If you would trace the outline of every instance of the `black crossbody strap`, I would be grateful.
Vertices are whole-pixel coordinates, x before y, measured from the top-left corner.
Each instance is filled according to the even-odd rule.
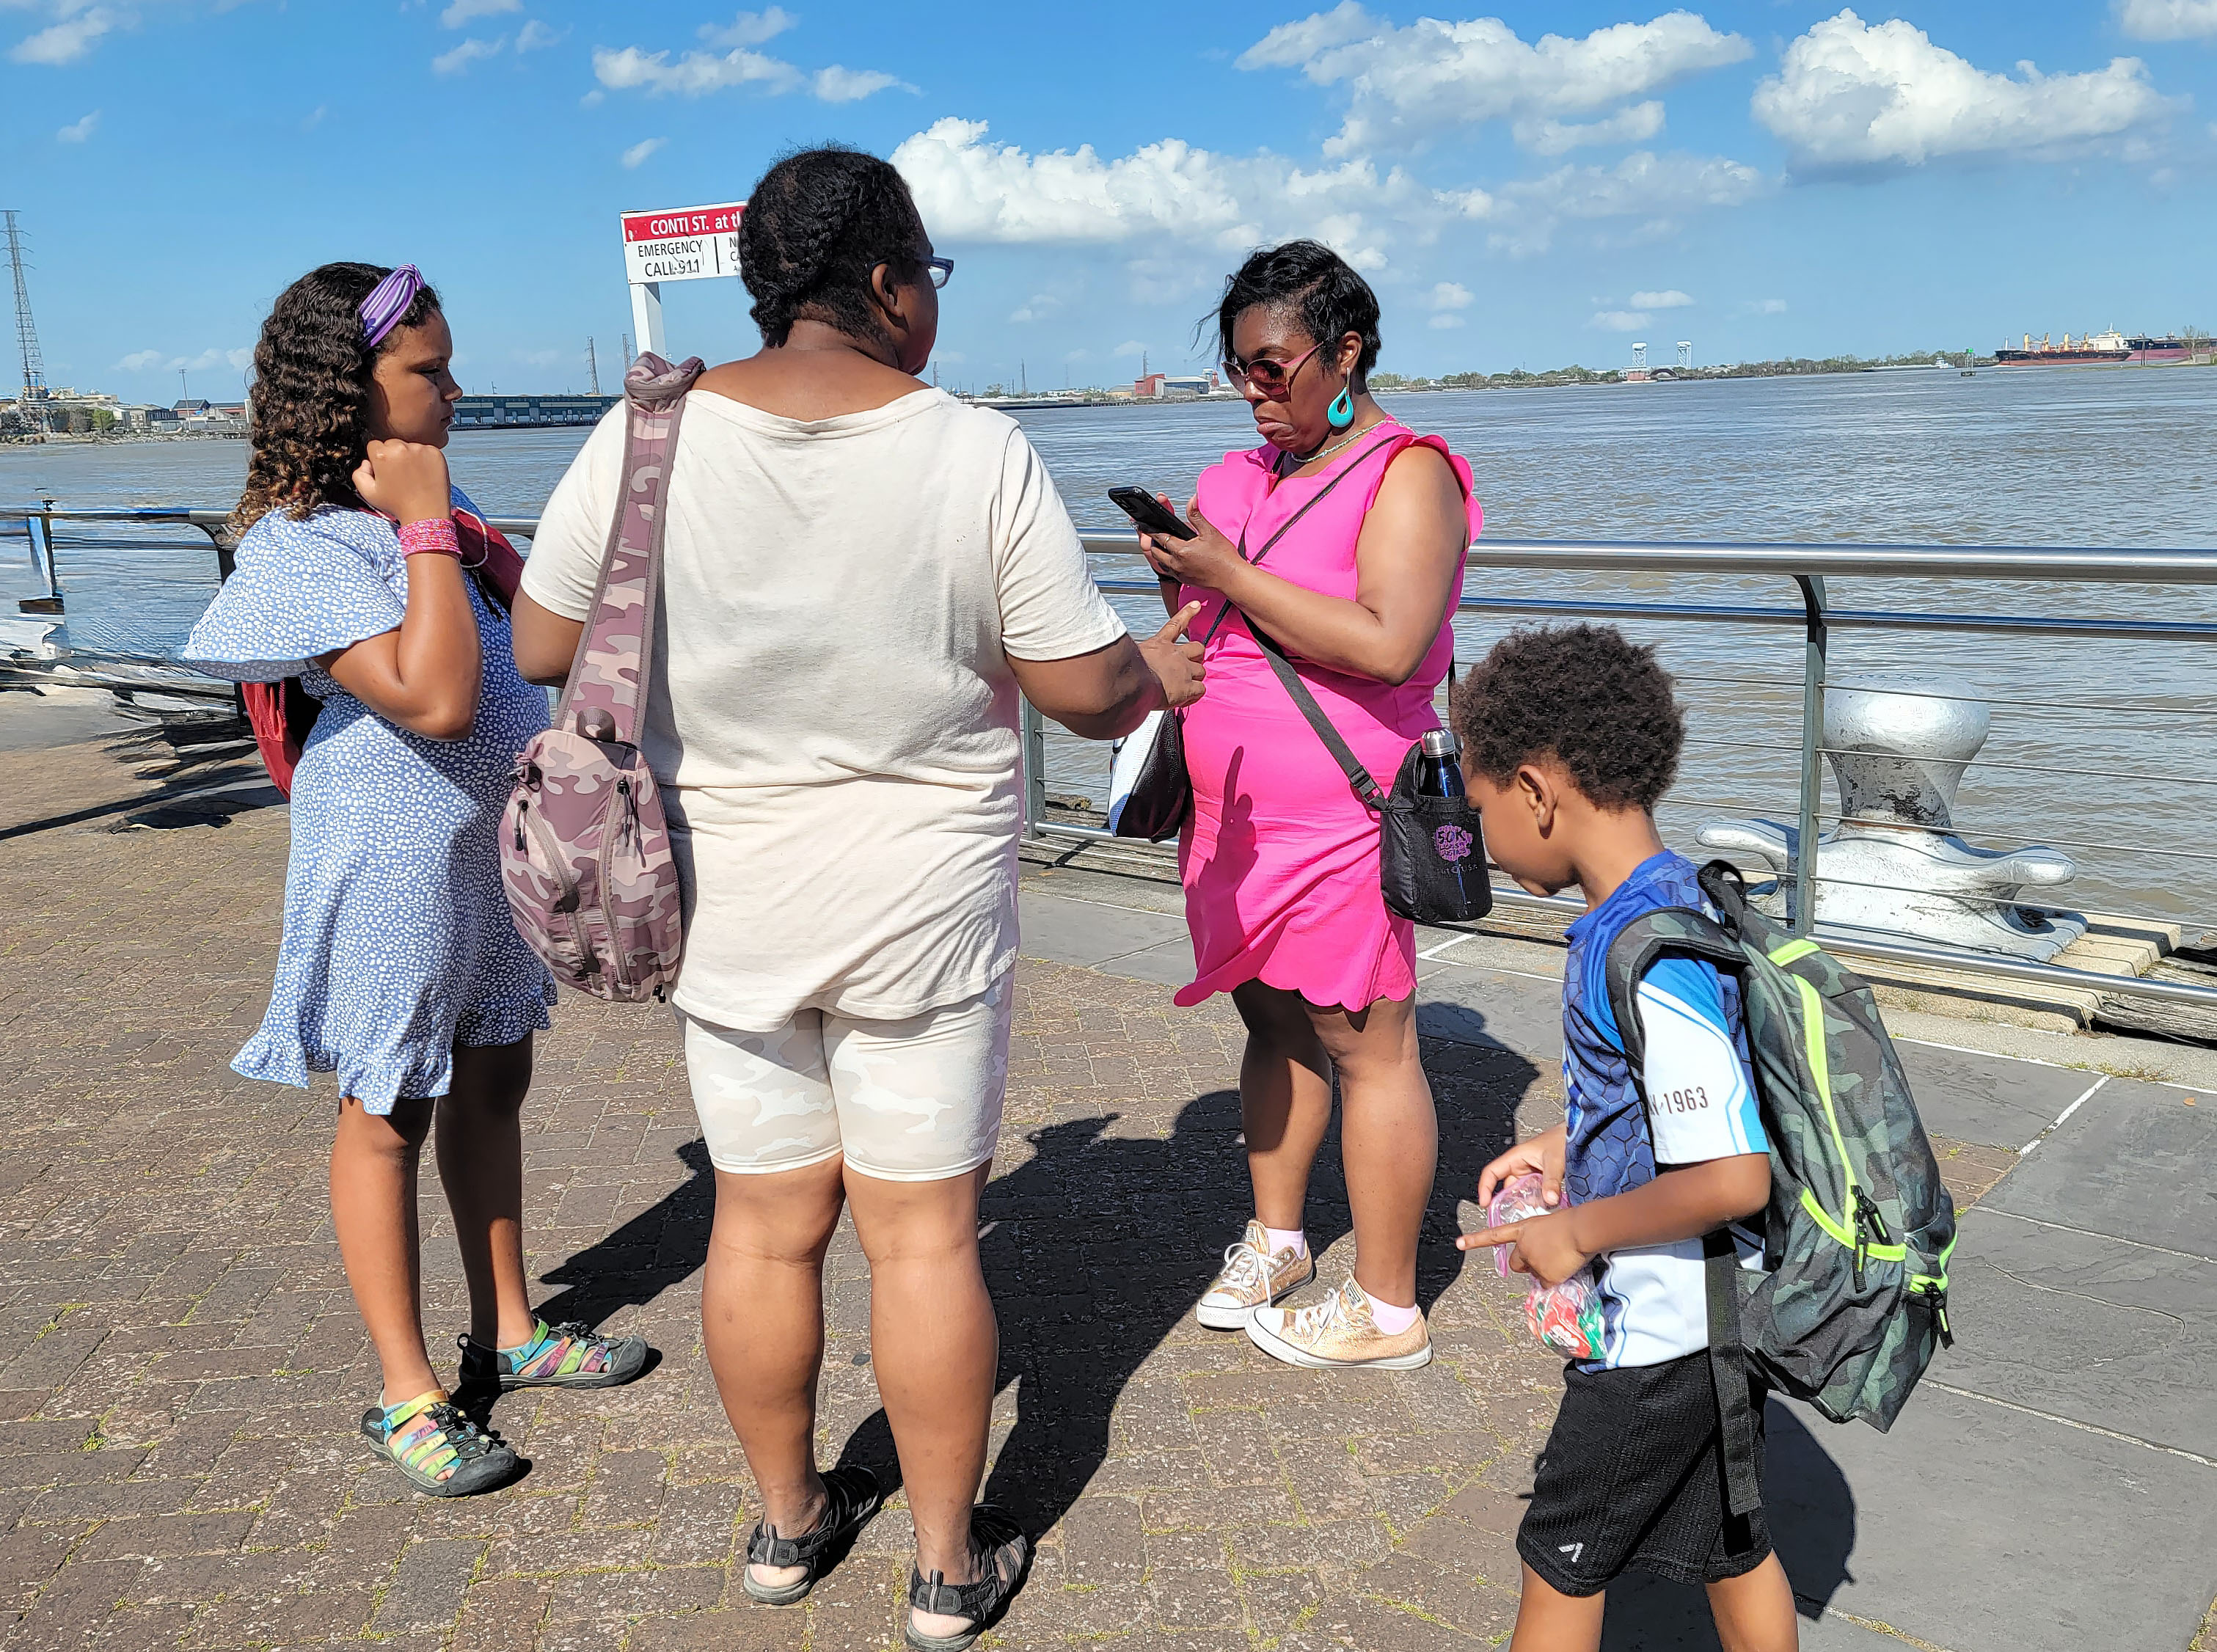
[[[1388,798],[1331,721],[1276,641],[1254,626],[1250,620],[1251,631],[1263,650],[1273,670],[1308,723],[1345,774],[1354,795],[1371,810],[1382,811]]]
[[[1365,459],[1399,441],[1398,435],[1378,443],[1357,455],[1306,501],[1267,539],[1252,558],[1246,558],[1246,530],[1244,526],[1238,548],[1240,557],[1258,566],[1272,549],[1308,511],[1325,498]],[[1201,640],[1206,644],[1233,608],[1233,605],[1226,601]]]

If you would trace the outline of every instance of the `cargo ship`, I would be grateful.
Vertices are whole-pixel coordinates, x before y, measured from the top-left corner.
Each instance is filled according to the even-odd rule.
[[[2045,335],[2037,342],[2024,334],[2021,348],[2005,345],[1995,353],[1998,365],[2168,362],[2188,361],[2192,352],[2189,342],[2177,336],[2125,336],[2113,329],[2100,334],[2086,334],[2075,340],[2066,332],[2060,343],[2054,343]]]

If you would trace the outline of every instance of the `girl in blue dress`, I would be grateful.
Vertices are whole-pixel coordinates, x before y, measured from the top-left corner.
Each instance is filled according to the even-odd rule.
[[[490,1489],[515,1476],[519,1458],[453,1404],[425,1353],[416,1190],[422,1144],[432,1134],[466,1276],[472,1325],[460,1341],[463,1392],[542,1385],[607,1387],[639,1374],[649,1351],[639,1338],[602,1339],[582,1325],[548,1326],[531,1310],[522,1257],[521,1106],[530,1080],[533,1032],[548,1027],[553,981],[514,928],[500,881],[495,833],[517,751],[547,721],[546,697],[515,670],[507,612],[515,570],[503,582],[472,505],[449,484],[444,450],[460,387],[448,370],[453,341],[436,295],[413,268],[335,262],[309,272],[279,297],[256,348],[252,446],[234,571],[182,650],[195,668],[244,682],[296,678],[320,706],[294,768],[283,941],[269,1010],[232,1065],[242,1075],[306,1088],[312,1072],[337,1072],[340,1099],[330,1172],[334,1225],[347,1276],[382,1367],[383,1393],[361,1420],[364,1436],[423,1493],[448,1497]]]

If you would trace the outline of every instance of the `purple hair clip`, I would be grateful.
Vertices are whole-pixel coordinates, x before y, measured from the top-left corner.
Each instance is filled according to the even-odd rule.
[[[373,349],[381,343],[400,322],[425,284],[420,271],[412,263],[401,265],[385,277],[359,306],[358,311],[364,331],[366,343]]]

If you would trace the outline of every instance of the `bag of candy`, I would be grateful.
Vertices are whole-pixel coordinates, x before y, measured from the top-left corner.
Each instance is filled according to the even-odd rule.
[[[1599,1358],[1604,1339],[1600,1304],[1588,1272],[1583,1271],[1552,1288],[1535,1281],[1526,1301],[1527,1326],[1545,1346],[1568,1359]],[[1488,1226],[1498,1226],[1550,1212],[1542,1197],[1542,1177],[1535,1171],[1501,1185],[1488,1209]],[[1504,1278],[1510,1277],[1510,1245],[1494,1246],[1498,1273]]]

